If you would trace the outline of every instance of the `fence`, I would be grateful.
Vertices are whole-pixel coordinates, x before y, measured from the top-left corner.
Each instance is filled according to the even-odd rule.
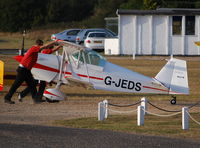
[[[130,113],[137,112],[137,124],[138,126],[142,126],[144,125],[145,115],[147,114],[155,116],[164,117],[168,117],[177,115],[182,113],[182,129],[186,130],[189,129],[189,118],[195,122],[196,124],[200,125],[200,122],[199,122],[193,118],[189,112],[189,108],[190,109],[195,106],[197,106],[200,102],[198,102],[188,107],[182,107],[182,109],[178,110],[169,110],[161,108],[155,105],[149,101],[144,97],[141,100],[133,104],[122,105],[114,104],[109,103],[107,100],[105,100],[101,102],[99,102],[98,107],[98,120],[101,121],[107,119],[110,111],[118,113]],[[138,105],[139,105],[135,110],[125,111],[114,110],[109,108],[109,106],[122,107],[127,107],[134,106]],[[147,104],[148,104],[157,109],[165,112],[169,112],[172,114],[159,114],[153,113],[149,111],[148,110]]]

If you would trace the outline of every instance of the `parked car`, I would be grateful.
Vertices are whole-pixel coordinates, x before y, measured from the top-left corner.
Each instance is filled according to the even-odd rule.
[[[88,48],[95,49],[104,49],[104,42],[105,38],[109,37],[109,35],[104,32],[92,32],[88,33],[88,34],[84,42],[84,46]]]
[[[76,41],[77,44],[83,44],[85,39],[86,39],[86,38],[88,34],[88,33],[93,32],[103,32],[107,34],[109,38],[110,37],[117,37],[117,35],[111,31],[107,29],[101,28],[93,28],[89,29],[84,29],[82,30],[77,34]]]
[[[53,34],[51,35],[51,39],[54,40],[59,39],[71,42],[75,42],[76,40],[76,38],[77,34],[83,29],[67,29],[69,30],[65,30],[59,33],[55,34]]]

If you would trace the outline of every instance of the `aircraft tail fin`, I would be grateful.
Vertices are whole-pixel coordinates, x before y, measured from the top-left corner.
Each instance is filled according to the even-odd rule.
[[[171,58],[161,70],[156,76],[155,78],[168,88],[169,88],[169,94],[189,94],[188,80],[187,69],[187,65],[185,60],[175,59],[176,58]]]
[[[0,60],[0,91],[4,90],[3,89],[3,84],[4,70],[4,62]]]

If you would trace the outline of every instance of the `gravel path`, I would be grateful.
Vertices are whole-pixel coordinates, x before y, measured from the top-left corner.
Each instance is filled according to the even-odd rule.
[[[97,118],[97,107],[98,101],[86,101],[74,100],[62,101],[58,103],[50,103],[46,102],[41,104],[33,104],[33,102],[31,99],[27,99],[22,102],[23,103],[16,101],[18,100],[14,100],[16,104],[12,105],[8,104],[4,104],[3,99],[0,99],[0,123],[22,124],[26,124],[47,125],[52,125],[52,123],[56,120],[71,119],[75,118],[92,117],[96,116]]]

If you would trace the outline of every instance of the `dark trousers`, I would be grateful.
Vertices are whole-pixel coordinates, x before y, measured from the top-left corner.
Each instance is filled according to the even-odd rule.
[[[40,84],[37,79],[36,81],[35,79],[35,84],[39,84],[39,89],[38,90],[37,97],[38,99],[42,99],[43,94],[46,86],[46,81],[40,81]],[[20,92],[21,98],[23,98],[31,92],[31,88],[29,87],[26,88],[22,91]]]
[[[30,70],[29,70],[25,68],[19,67],[17,69],[17,73],[16,78],[9,91],[4,98],[4,99],[11,100],[11,99],[13,95],[20,86],[24,81],[26,82],[29,88],[31,88],[30,91],[33,99],[37,99],[36,98],[37,91],[35,82]]]

